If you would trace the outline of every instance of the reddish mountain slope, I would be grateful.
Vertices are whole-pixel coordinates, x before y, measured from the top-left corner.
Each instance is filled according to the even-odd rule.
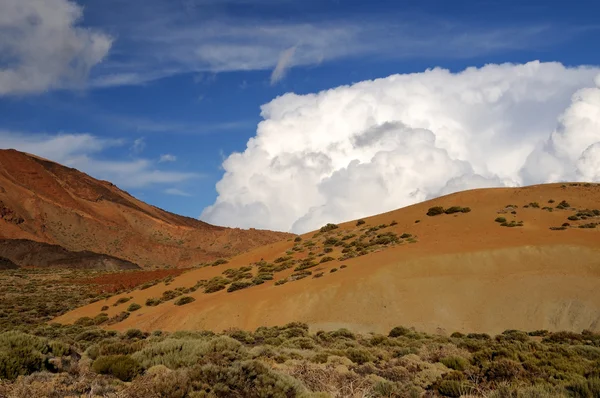
[[[59,245],[71,251],[87,251],[119,257],[144,267],[159,266],[191,266],[199,263],[237,254],[256,247],[286,238],[287,234],[270,231],[233,229],[214,226],[191,218],[175,215],[138,200],[109,182],[97,180],[81,172],[38,157],[13,150],[0,150],[0,239],[25,239]]]

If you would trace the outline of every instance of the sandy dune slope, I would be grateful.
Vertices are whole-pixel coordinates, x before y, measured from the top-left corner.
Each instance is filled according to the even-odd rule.
[[[232,258],[228,264],[197,269],[181,275],[167,286],[164,283],[80,308],[56,320],[67,324],[83,316],[94,316],[101,312],[101,306],[108,305],[111,317],[125,310],[127,305],[113,306],[119,297],[132,297],[131,301],[143,306],[123,321],[106,327],[122,330],[138,327],[145,330],[212,329],[221,330],[230,327],[253,329],[260,326],[279,325],[290,321],[307,321],[313,329],[334,329],[342,326],[356,331],[387,332],[391,327],[401,325],[432,332],[479,331],[497,333],[507,329],[600,330],[600,228],[590,227],[600,222],[600,186],[591,184],[552,184],[524,188],[481,189],[457,193],[364,220],[365,224],[357,226],[356,221],[340,224],[337,230],[303,235],[300,243],[292,239],[270,244]],[[223,271],[250,265],[253,278],[272,265],[292,263],[290,268],[274,273],[274,280],[229,293],[226,289],[214,293],[203,293],[207,282],[200,282],[201,288],[184,294],[196,300],[183,306],[175,306],[173,299],[156,306],[144,306],[148,298],[160,298],[164,291],[193,287],[197,282],[223,275]],[[402,237],[393,243],[369,246],[358,256],[340,261],[342,251],[363,235],[363,241],[378,242],[381,237]],[[426,216],[429,207],[470,207],[470,212]],[[291,274],[299,275],[294,269],[314,256],[316,264],[306,270],[313,274],[295,281]],[[276,285],[275,282],[288,277],[288,283]],[[505,225],[495,221],[498,216],[506,219]],[[330,256],[335,259],[323,262],[320,259]]]

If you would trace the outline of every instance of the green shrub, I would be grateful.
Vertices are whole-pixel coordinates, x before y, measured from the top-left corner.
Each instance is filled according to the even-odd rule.
[[[463,213],[467,213],[471,211],[472,210],[468,207],[452,206],[444,211],[445,214]]]
[[[294,242],[298,242],[302,241],[302,238],[299,236],[297,236],[294,240]]]
[[[221,265],[223,264],[227,264],[228,262],[228,260],[224,259],[219,259],[215,261],[210,265],[215,266]]]
[[[146,300],[145,305],[150,307],[157,306],[163,302],[160,299],[156,298],[150,298]]]
[[[127,311],[132,312],[139,310],[141,307],[142,309],[141,305],[140,305],[136,303],[131,303],[127,309]]]
[[[104,306],[101,308],[101,312],[102,310],[103,312],[108,310],[110,308],[108,306]]]
[[[158,365],[164,365],[171,369],[175,369],[211,363],[220,364],[229,364],[233,361],[237,360],[241,360],[247,357],[246,349],[240,342],[228,336],[218,336],[208,337],[199,333],[191,334],[189,332],[186,334],[182,333],[178,334],[174,334],[169,338],[145,347],[131,356],[143,367],[148,368]]]
[[[94,323],[94,325],[100,325],[108,321],[109,319],[108,315],[105,313],[100,313],[93,319]]]
[[[174,303],[175,305],[180,306],[188,304],[195,301],[195,298],[194,298],[190,296],[185,296],[178,298]]]
[[[131,298],[127,297],[122,297],[117,300],[113,306],[117,306],[117,305],[125,303],[129,301],[130,301]]]
[[[323,233],[331,231],[336,229],[339,228],[338,225],[330,223],[329,223],[324,226],[320,228],[320,232]]]
[[[434,216],[444,214],[444,208],[440,206],[435,206],[437,207],[433,207],[429,208],[426,214],[428,216]]]
[[[508,381],[516,379],[523,371],[523,367],[519,363],[509,359],[501,358],[501,359],[493,361],[488,367],[485,373],[488,380],[493,381]]]
[[[229,280],[219,276],[217,276],[208,281],[205,287],[204,293],[212,293],[225,289],[226,287],[230,282]]]
[[[498,223],[505,223],[507,221],[505,217],[497,217],[494,221]]]
[[[29,335],[19,332],[7,332],[0,335],[0,379],[14,380],[21,375],[26,375],[43,370],[52,370],[52,368],[47,366],[47,361],[55,350],[57,355],[64,355],[69,350],[62,345],[58,345],[54,346],[45,339]]]
[[[450,356],[442,359],[439,361],[447,367],[454,370],[459,371],[463,371],[468,367],[469,363],[465,358],[456,356]]]
[[[227,290],[227,292],[233,292],[239,290],[244,289],[253,285],[253,283],[252,282],[244,281],[236,281],[232,283]]]
[[[361,219],[356,222],[356,226],[359,226],[365,224],[365,221]]]
[[[128,339],[143,339],[146,337],[144,333],[141,330],[137,329],[128,329],[125,333],[125,337]]]
[[[75,325],[82,326],[92,326],[95,324],[94,319],[93,319],[90,317],[81,317],[74,322]]]
[[[338,271],[338,269],[336,268],[332,268],[330,271],[330,273],[334,273]]]
[[[562,200],[556,207],[556,208],[561,209],[567,209],[571,207],[569,203],[564,200]]]
[[[351,348],[345,351],[345,356],[353,362],[358,364],[362,364],[373,361],[375,358],[368,350],[359,348]]]
[[[392,337],[393,338],[395,337],[406,336],[412,333],[410,329],[400,326],[396,327],[395,327],[389,332],[388,337]]]
[[[334,261],[335,259],[335,258],[328,256],[321,258],[320,263],[326,263],[324,262]]]
[[[286,278],[279,280],[274,283],[275,286],[279,286],[284,284],[288,282],[288,279]]]
[[[197,396],[218,397],[299,397],[306,393],[306,388],[299,382],[295,380],[290,376],[276,372],[259,361],[242,361],[229,366],[221,366],[210,364],[195,368],[190,373],[191,378],[205,387],[202,395]]]
[[[442,380],[439,384],[438,391],[442,396],[459,398],[464,395],[465,391],[465,387],[464,387],[462,382],[457,380]]]
[[[111,355],[109,356],[102,356],[95,360],[92,366],[93,371],[99,374],[111,375],[123,381],[130,381],[141,373],[142,369],[138,362],[127,355]]]

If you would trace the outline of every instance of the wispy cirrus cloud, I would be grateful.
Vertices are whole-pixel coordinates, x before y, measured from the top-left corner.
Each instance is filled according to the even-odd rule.
[[[164,191],[165,194],[175,196],[189,197],[194,196],[189,193],[185,191],[175,188],[169,188]]]
[[[291,68],[293,59],[296,49],[296,47],[294,46],[282,52],[280,56],[276,66],[271,75],[271,83],[272,85],[283,79],[288,69]]]
[[[98,86],[144,84],[155,79],[183,73],[272,70],[272,83],[282,79],[289,68],[313,65],[351,58],[423,59],[439,57],[455,59],[475,57],[515,50],[534,49],[539,50],[571,39],[581,33],[581,27],[559,26],[537,23],[491,26],[445,20],[429,15],[377,15],[316,18],[293,16],[285,20],[267,17],[268,13],[232,13],[214,12],[233,3],[240,7],[249,2],[242,0],[225,0],[220,2],[205,0],[188,0],[187,6],[178,1],[149,0],[142,11],[138,7],[120,8],[118,17],[104,10],[106,20],[116,20],[115,27],[119,38],[112,56],[98,70],[91,84]],[[253,9],[281,7],[281,2],[261,1],[253,5]]]
[[[178,159],[177,158],[175,155],[169,154],[162,154],[159,159],[159,163],[170,162],[174,162]]]

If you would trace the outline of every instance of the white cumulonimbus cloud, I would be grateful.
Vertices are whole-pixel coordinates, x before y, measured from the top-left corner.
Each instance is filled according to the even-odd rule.
[[[265,228],[297,232],[313,230],[328,222],[339,222],[388,211],[444,194],[477,187],[514,186],[565,180],[600,180],[600,77],[600,67],[569,68],[557,63],[541,63],[536,61],[520,65],[506,64],[469,68],[459,73],[437,68],[420,73],[396,75],[307,95],[286,94],[261,107],[263,120],[243,153],[233,153],[223,163],[225,174],[217,185],[218,197],[213,205],[204,209],[201,219],[220,225]]]

